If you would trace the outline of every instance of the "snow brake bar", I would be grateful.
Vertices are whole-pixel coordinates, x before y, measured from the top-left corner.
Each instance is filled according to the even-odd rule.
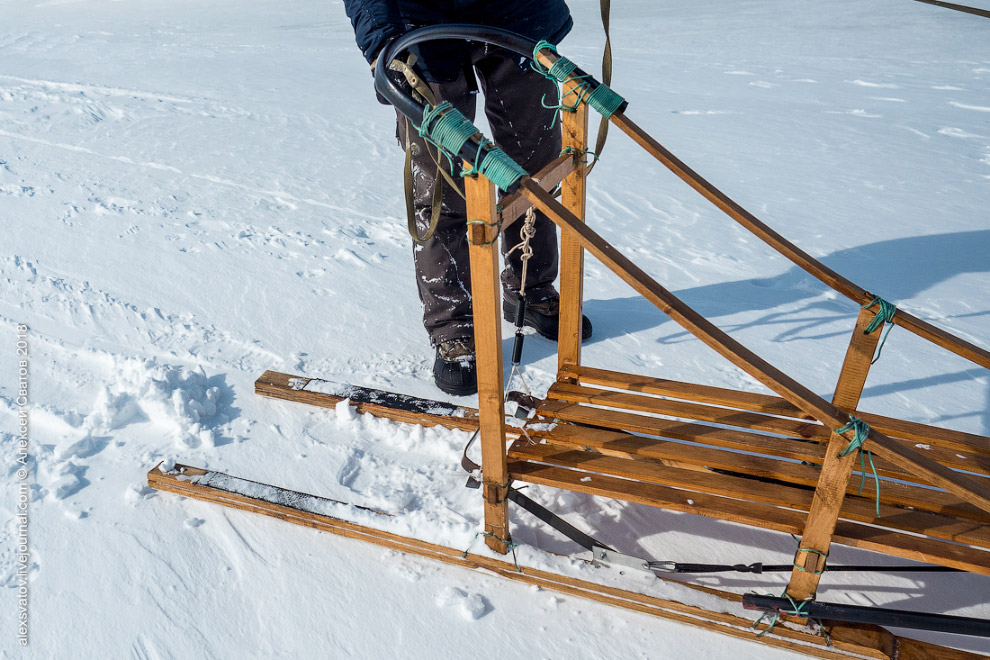
[[[990,621],[984,619],[938,614],[933,614],[891,609],[879,607],[869,607],[819,602],[812,600],[799,603],[787,598],[749,594],[745,594],[742,600],[744,608],[812,620],[817,619],[916,629],[971,636],[990,637]]]

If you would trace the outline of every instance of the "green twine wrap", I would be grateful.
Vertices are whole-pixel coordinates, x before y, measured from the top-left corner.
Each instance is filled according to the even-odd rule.
[[[862,479],[856,495],[861,495],[865,483],[866,475],[866,461],[868,460],[875,481],[876,503],[877,518],[880,516],[880,486],[878,474],[875,467],[871,452],[862,448],[863,444],[869,436],[870,426],[865,422],[854,416],[850,415],[850,421],[835,431],[840,434],[853,430],[855,434],[848,446],[839,452],[838,457],[846,457],[854,451],[859,451]]]
[[[543,106],[547,108],[574,112],[581,102],[585,102],[606,118],[610,118],[622,105],[626,101],[605,84],[599,82],[596,88],[591,90],[590,75],[574,75],[577,65],[565,57],[559,55],[554,44],[544,40],[538,43],[534,49],[532,68],[546,78],[562,84],[568,82],[579,81],[573,92],[576,98],[572,104],[565,104],[558,88],[558,94],[559,100],[557,105],[547,105],[544,98]],[[558,55],[558,59],[551,67],[547,68],[539,62],[537,55],[542,49],[547,49]]]
[[[480,133],[476,126],[449,102],[445,101],[434,107],[428,105],[424,108],[422,124],[416,127],[419,135],[439,149],[449,161],[451,174],[454,173],[456,160],[462,148],[473,136]],[[507,191],[528,173],[502,150],[491,146],[491,142],[482,137],[478,146],[478,154],[471,170],[462,172],[461,176],[473,176],[479,173],[483,174],[502,190]]]
[[[605,84],[599,84],[588,96],[586,100],[589,105],[605,118],[610,118],[622,105],[626,100]]]
[[[802,610],[814,599],[810,597],[798,603],[785,591],[780,595],[790,602],[792,609],[789,611],[780,611],[775,613],[766,629],[756,635],[761,637],[767,634],[774,628],[782,614],[794,617],[806,617],[809,615]],[[752,624],[751,629],[755,630],[758,626],[769,614],[769,612],[765,612]]]
[[[865,330],[864,334],[869,334],[886,324],[890,324],[882,337],[875,356],[871,361],[871,365],[879,359],[882,349],[893,327],[893,320],[897,310],[896,306],[880,297],[876,296],[870,303],[861,306],[862,309],[870,309],[875,305],[879,305],[879,310]]]
[[[448,160],[450,167],[451,175],[454,171],[454,164],[458,154],[468,140],[474,135],[480,132],[466,117],[449,102],[445,101],[434,107],[428,105],[424,108],[421,126],[416,126],[419,136],[438,148]]]
[[[524,176],[528,175],[527,171],[518,164],[500,148],[491,148],[486,150],[485,154],[478,167],[478,171],[494,183],[497,187],[506,192]]]

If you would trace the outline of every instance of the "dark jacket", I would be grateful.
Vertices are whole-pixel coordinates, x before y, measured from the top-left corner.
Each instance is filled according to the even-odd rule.
[[[447,23],[471,23],[507,29],[536,41],[544,39],[556,44],[569,32],[573,24],[568,7],[562,0],[344,0],[346,11],[354,27],[357,43],[369,62],[373,60],[384,45],[411,28]],[[464,41],[437,41],[424,44],[412,50],[419,56],[421,69],[428,80],[441,82],[452,80],[463,66],[467,50]]]

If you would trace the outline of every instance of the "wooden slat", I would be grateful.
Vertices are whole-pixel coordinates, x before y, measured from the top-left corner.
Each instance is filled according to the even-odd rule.
[[[807,461],[820,464],[824,459],[825,445],[815,442],[807,442],[739,430],[721,428],[609,409],[598,408],[559,401],[549,401],[539,407],[538,413],[546,418],[652,435],[759,453],[775,457]],[[917,476],[881,459],[873,458],[879,475],[914,482],[920,481]],[[968,469],[984,471],[980,463],[968,463]],[[981,475],[975,479],[985,480]]]
[[[579,403],[679,417],[770,432],[795,438],[826,442],[830,435],[828,429],[818,424],[804,420],[780,418],[754,412],[729,409],[710,405],[610,390],[602,390],[559,381],[551,387],[547,399]],[[921,451],[940,464],[990,476],[990,456],[929,446]],[[910,474],[881,460],[878,466],[893,474]]]
[[[680,160],[639,127],[621,112],[617,112],[611,118],[612,122],[666,167],[725,213],[798,266],[830,287],[861,305],[869,304],[875,296],[813,258],[754,216]],[[917,318],[900,309],[894,319],[895,323],[926,339],[983,367],[990,369],[990,352]]]
[[[769,485],[749,479],[727,475],[676,468],[657,463],[616,458],[581,450],[563,449],[551,445],[516,442],[510,450],[509,459],[544,463],[664,486],[806,511],[812,508],[814,491],[782,485]],[[983,548],[990,548],[990,523],[960,520],[950,516],[923,511],[912,511],[886,506],[880,506],[881,516],[877,518],[874,502],[864,498],[847,498],[842,505],[841,517],[846,520],[869,523],[907,532]]]
[[[707,588],[698,589],[718,599],[714,606],[716,611],[545,571],[500,560],[422,541],[324,515],[314,514],[287,506],[281,503],[295,501],[300,493],[271,486],[280,492],[276,502],[197,485],[179,479],[179,474],[163,474],[155,467],[148,475],[148,485],[160,490],[238,510],[260,514],[298,525],[369,543],[401,552],[425,557],[463,568],[489,571],[499,576],[550,590],[648,614],[775,647],[787,649],[830,660],[847,660],[851,657],[892,660],[901,640],[882,628],[855,626],[848,624],[826,624],[833,644],[828,647],[823,637],[805,629],[777,626],[763,637],[756,637],[750,629],[751,619],[726,613],[740,604],[738,594]],[[927,652],[933,649],[946,651],[945,660],[980,660],[980,656],[969,654],[955,655],[955,650],[924,644],[921,648]],[[901,656],[899,660],[930,660],[929,656]],[[176,465],[181,470],[198,469]]]
[[[762,454],[770,457],[805,461],[819,465],[824,461],[825,447],[823,443],[809,442],[760,434],[748,431],[722,428],[616,410],[598,408],[558,401],[551,401],[539,407],[538,414],[546,418],[633,432]],[[874,465],[879,475],[925,485],[916,475],[905,471],[886,460],[874,457]],[[962,463],[968,469],[976,473],[975,479],[985,480],[990,468],[987,460],[982,457],[964,462],[953,456],[950,464]]]
[[[584,251],[576,237],[565,233],[560,238],[560,310],[558,344],[558,366],[580,363],[582,337],[582,307],[583,293]],[[563,180],[561,202],[578,220],[584,221],[586,213],[586,156],[588,128],[588,106],[582,103],[577,106],[573,112],[563,112],[561,120],[562,144],[565,149],[572,149],[577,157],[574,172]],[[579,80],[573,80],[563,85],[562,96],[574,93]]]
[[[565,378],[576,379],[583,384],[597,385],[697,402],[737,408],[752,411],[805,419],[813,419],[798,408],[781,397],[771,395],[747,392],[705,385],[682,382],[624,373],[581,365],[561,368],[558,375]]]
[[[600,236],[558,203],[529,178],[524,176],[519,187],[528,198],[561,228],[578,236],[583,246],[610,269],[669,317],[722,356],[776,393],[832,429],[844,427],[849,416],[758,356],[673,295]],[[905,470],[915,472],[929,484],[952,492],[986,511],[990,511],[990,487],[949,469],[916,450],[900,444],[873,428],[869,435],[869,448],[874,454],[889,460]],[[990,365],[990,353],[986,364]],[[850,431],[846,437],[853,438]]]
[[[517,480],[648,505],[664,509],[689,513],[792,534],[800,534],[804,527],[805,514],[801,512],[702,493],[698,493],[607,476],[596,476],[587,481],[588,473],[522,461],[514,461],[509,464],[510,475]],[[852,522],[840,521],[833,537],[833,542],[927,563],[938,564],[990,576],[990,555],[984,551]]]
[[[821,442],[829,438],[829,429],[816,422],[776,417],[758,413],[628,393],[557,382],[549,389],[547,399],[589,404],[613,408],[666,415],[774,433],[791,437]]]
[[[614,431],[587,428],[568,424],[559,424],[549,431],[529,430],[529,437],[543,440],[560,448],[589,449],[607,456],[637,460],[652,460],[687,469],[704,470],[712,469],[728,471],[761,479],[770,479],[811,489],[818,483],[819,468],[815,466],[697,445],[637,436]],[[987,520],[986,513],[948,493],[895,481],[883,480],[880,499],[882,504],[917,509],[956,517],[985,524]],[[859,478],[847,487],[847,496],[857,495]],[[872,500],[872,488],[865,491]]]
[[[968,455],[973,454],[980,456],[990,456],[990,437],[941,428],[866,412],[856,412],[855,415],[886,434],[898,438],[943,449]]]
[[[784,416],[809,419],[805,413],[782,398],[775,396],[628,374],[584,366],[561,368],[559,376],[570,379],[578,379],[581,383],[604,386],[680,399]],[[852,413],[885,434],[895,437],[963,453],[974,453],[990,456],[990,437],[936,427],[861,411]]]
[[[494,226],[496,201],[495,186],[482,175],[466,179],[467,219],[475,233],[482,232],[481,240],[471,241],[469,248],[471,284],[477,369],[481,451],[482,457],[485,535],[486,545],[503,555],[508,551],[510,542],[507,495],[509,482],[507,473],[505,447],[506,440],[501,343],[501,296],[499,280],[498,228]]]

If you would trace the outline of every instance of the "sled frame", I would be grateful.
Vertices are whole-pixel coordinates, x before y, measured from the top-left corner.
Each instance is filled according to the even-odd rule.
[[[880,308],[870,306],[875,296],[812,258],[715,188],[618,111],[610,121],[711,202],[802,269],[861,306],[831,402],[825,400],[739,343],[669,292],[585,224],[588,106],[582,102],[561,115],[563,155],[534,176],[523,178],[516,193],[505,197],[498,209],[493,185],[482,176],[465,180],[479,380],[479,408],[487,545],[501,554],[509,547],[507,489],[513,481],[537,483],[787,532],[801,537],[786,594],[798,602],[815,596],[832,542],[990,575],[990,438],[856,411],[881,332],[865,332]],[[537,411],[536,445],[518,439],[506,450],[496,241],[499,231],[518,219],[532,205],[560,227],[560,330],[557,380]],[[775,397],[589,368],[581,364],[582,280],[587,251],[683,328],[775,393]],[[900,310],[891,322],[984,368],[990,369],[990,352]],[[856,495],[861,460],[857,451],[845,452],[855,433],[845,428],[852,414],[871,425],[863,449],[870,451],[881,478],[877,502]],[[562,176],[560,203],[548,192]],[[564,83],[563,98],[577,98],[573,83]],[[549,67],[557,56],[544,50],[538,56]]]

